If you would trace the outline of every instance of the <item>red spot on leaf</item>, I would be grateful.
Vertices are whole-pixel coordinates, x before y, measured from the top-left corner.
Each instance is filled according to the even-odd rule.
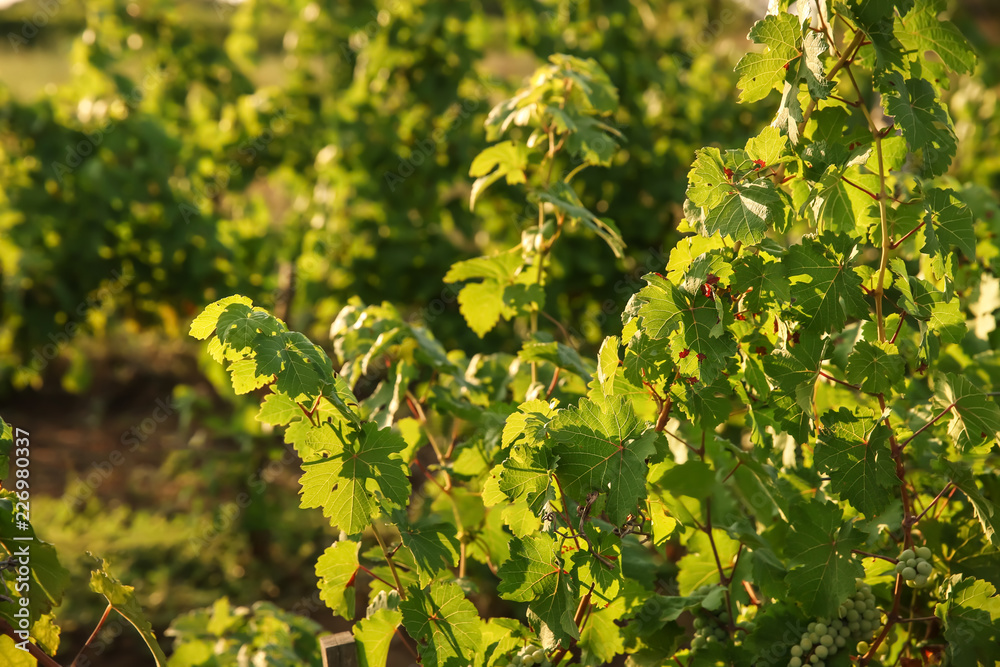
[[[762,160],[758,159],[753,161],[755,166],[754,169],[757,170],[764,168],[767,164]]]
[[[745,316],[741,313],[736,313],[734,318],[740,321],[745,321]]]
[[[717,284],[720,280],[720,278],[714,274],[709,274],[706,280],[708,284],[713,286]]]
[[[698,353],[697,355],[697,359],[699,363],[705,360],[706,357],[707,356],[701,353]]]
[[[755,349],[755,353],[760,356],[763,356],[767,354],[767,348],[763,346],[757,346]]]
[[[724,172],[727,178],[731,180],[733,176],[733,172],[732,170],[728,168],[724,168]]]
[[[690,351],[689,349],[684,349],[678,354],[679,358],[683,359],[687,357],[689,355]]]

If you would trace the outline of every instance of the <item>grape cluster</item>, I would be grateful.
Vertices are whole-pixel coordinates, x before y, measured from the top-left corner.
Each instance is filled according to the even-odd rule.
[[[919,547],[914,550],[906,549],[900,554],[895,570],[896,574],[901,574],[907,585],[911,587],[922,587],[926,585],[929,577],[933,570],[933,565],[931,561],[932,553],[928,547]]]
[[[706,612],[696,616],[693,622],[695,634],[691,642],[691,651],[695,652],[709,644],[719,642],[724,642],[729,635],[727,628],[730,618],[729,613],[721,612],[717,616]]]
[[[856,582],[856,591],[854,595],[846,600],[839,608],[839,613],[841,618],[850,631],[850,636],[862,639],[869,637],[881,628],[881,614],[877,607],[875,598],[869,586],[859,578]]]
[[[825,618],[820,618],[808,625],[798,644],[791,647],[788,667],[802,667],[807,664],[816,667],[825,667],[825,660],[847,646],[864,639],[870,639],[874,633],[880,630],[881,616],[870,588],[859,578],[856,582],[856,592],[841,605],[838,611],[840,617],[831,621]],[[864,642],[858,645],[858,651]]]
[[[506,667],[532,667],[536,665],[540,667],[552,667],[543,649],[532,645],[528,645],[519,650],[513,657],[511,661]]]

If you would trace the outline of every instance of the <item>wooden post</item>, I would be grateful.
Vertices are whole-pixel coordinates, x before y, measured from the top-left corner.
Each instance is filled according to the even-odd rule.
[[[341,632],[320,637],[320,645],[322,652],[324,667],[355,667],[359,665],[354,637],[351,632]]]

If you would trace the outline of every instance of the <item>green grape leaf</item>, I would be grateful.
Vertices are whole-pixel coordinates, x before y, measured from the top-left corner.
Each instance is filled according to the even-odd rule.
[[[405,513],[396,510],[394,517],[403,545],[410,550],[419,571],[419,584],[426,587],[438,572],[445,568],[457,566],[459,557],[459,543],[454,533],[454,525],[424,517],[411,522],[406,520]]]
[[[598,605],[612,602],[619,594],[623,582],[622,575],[622,563],[620,539],[612,533],[603,532],[595,536],[595,531],[589,531],[591,535],[592,550],[585,549],[574,550],[569,556],[571,570],[579,581],[581,597],[591,591]]]
[[[156,639],[151,625],[135,597],[133,587],[122,584],[118,579],[111,575],[104,560],[98,557],[98,568],[92,571],[90,585],[91,590],[104,596],[111,607],[120,614],[137,630],[151,652],[158,667],[166,667],[167,659]]]
[[[516,412],[510,415],[506,420],[502,436],[502,446],[507,447],[521,441],[527,447],[537,447],[542,445],[547,435],[547,427],[556,412],[546,401],[535,399],[521,404]]]
[[[483,279],[506,283],[512,281],[522,262],[520,254],[507,252],[491,256],[479,257],[454,263],[446,274],[443,280],[448,283],[472,279]]]
[[[970,577],[964,578],[960,575],[954,575],[949,580],[944,601],[935,606],[935,615],[944,623],[944,635],[948,642],[947,653],[951,664],[957,667],[976,667],[996,662],[997,646],[1000,642],[1000,599],[994,586],[987,582]]]
[[[513,452],[511,457],[502,464],[498,488],[510,499],[516,501],[524,501],[533,512],[540,512],[545,503],[552,500],[550,477],[552,464],[548,451],[526,447],[522,447],[520,452]]]
[[[768,125],[755,137],[750,138],[746,144],[745,149],[749,158],[753,160],[762,162],[767,167],[778,163],[787,146],[788,140],[787,136],[782,135],[778,129]]]
[[[252,307],[252,300],[247,297],[239,295],[234,295],[217,301],[207,306],[192,322],[189,330],[189,334],[199,340],[206,340],[216,329],[220,315],[229,305],[236,303],[241,304],[248,307]]]
[[[327,458],[303,464],[304,473],[300,479],[301,508],[321,508],[333,525],[350,534],[356,534],[368,526],[371,520],[392,507],[406,507],[410,493],[410,483],[400,454],[407,446],[402,438],[388,429],[379,430],[374,423],[364,423],[356,440],[349,441],[344,447]]]
[[[282,329],[276,319],[270,314],[264,311],[255,309],[245,304],[236,302],[228,305],[218,317],[216,329],[219,340],[237,352],[242,352],[252,347],[258,336],[270,336],[277,335]]]
[[[993,502],[984,496],[977,483],[970,467],[964,464],[945,461],[944,465],[952,484],[964,493],[973,510],[975,515],[981,526],[988,541],[995,546],[1000,547],[1000,511]]]
[[[262,402],[261,408],[256,417],[257,421],[277,426],[282,425],[287,425],[293,421],[304,416],[302,408],[294,401],[285,394],[277,393],[269,393]]]
[[[733,266],[734,271],[733,284],[744,295],[742,299],[742,310],[754,313],[760,313],[768,309],[774,304],[787,304],[791,297],[789,281],[782,272],[779,261],[767,261],[760,255],[742,255]]]
[[[881,77],[892,69],[905,69],[903,46],[894,35],[893,24],[896,8],[894,0],[849,0],[845,3],[838,2],[835,6],[836,12],[847,17],[865,33],[875,54],[875,66],[876,78]]]
[[[975,260],[977,239],[974,230],[972,212],[953,190],[933,189],[927,192],[924,202],[927,218],[928,231],[922,253],[937,254],[942,244],[946,247],[958,247],[968,259]]]
[[[800,603],[809,616],[836,617],[839,604],[855,591],[855,579],[865,575],[860,560],[852,558],[852,549],[861,547],[862,538],[854,533],[849,522],[843,522],[843,510],[835,504],[815,500],[792,505],[789,512],[790,528],[785,546],[790,568],[785,580],[789,586],[789,598]]]
[[[878,341],[872,343],[859,339],[849,357],[846,373],[848,381],[861,387],[862,390],[874,394],[887,393],[895,383],[902,379],[906,364],[894,344]]]
[[[894,33],[907,51],[915,54],[921,61],[929,50],[937,54],[949,69],[958,74],[972,73],[975,68],[977,57],[972,47],[955,25],[948,20],[938,20],[938,15],[946,9],[945,3],[938,0],[916,0],[914,8],[901,18],[897,18]]]
[[[518,358],[527,362],[544,361],[571,372],[588,381],[595,372],[593,362],[589,359],[584,360],[576,350],[562,343],[556,342],[545,342],[527,341],[518,354]]]
[[[256,364],[253,359],[240,359],[232,363],[228,369],[231,375],[231,380],[234,391],[237,395],[243,395],[260,388],[268,384],[274,380],[273,376],[257,375]]]
[[[995,401],[977,388],[967,378],[951,373],[938,375],[935,380],[935,403],[943,409],[950,406],[954,408],[954,416],[949,425],[949,434],[961,444],[967,452],[970,447],[981,444],[986,440],[995,440],[1000,437],[1000,408]]]
[[[611,664],[616,655],[623,653],[625,649],[623,633],[616,623],[625,613],[625,599],[617,598],[595,609],[591,612],[583,629],[580,634],[580,639],[578,643],[583,652],[583,664],[591,664],[604,665]]]
[[[795,309],[801,313],[807,328],[823,331],[841,330],[849,317],[861,317],[867,313],[867,305],[862,295],[861,287],[862,281],[849,264],[854,242],[844,235],[835,235],[828,232],[818,238],[804,238],[801,243],[791,247],[782,262],[791,283],[791,293]]]
[[[407,634],[416,639],[422,664],[444,667],[466,667],[483,649],[481,643],[483,623],[474,605],[465,596],[461,588],[453,583],[439,583],[427,588],[409,587],[406,600],[400,600],[399,607]]]
[[[944,343],[959,343],[968,331],[966,316],[962,311],[958,297],[948,301],[941,301],[934,303],[931,307],[928,323],[929,329],[938,334]]]
[[[359,667],[386,667],[391,642],[402,619],[402,615],[400,611],[385,608],[378,610],[356,623],[352,629],[358,648],[358,661]]]
[[[829,46],[824,33],[807,30],[802,44],[803,58],[800,73],[806,82],[811,96],[815,99],[826,99],[835,85],[826,76],[822,56],[828,49]]]
[[[637,293],[636,297],[640,304],[638,313],[642,320],[641,328],[652,340],[666,338],[681,324],[684,312],[689,308],[688,297],[673,284],[661,276],[654,274],[648,274],[642,278],[649,284]]]
[[[532,192],[532,199],[550,204],[570,218],[595,232],[612,250],[617,258],[622,258],[625,246],[619,231],[610,220],[599,218],[584,206],[579,197],[570,185],[559,181],[552,185],[547,190]]]
[[[598,358],[597,379],[601,386],[602,390],[606,395],[612,393],[613,389],[613,381],[620,364],[619,354],[620,340],[617,336],[609,336],[604,339],[599,351]]]
[[[516,538],[511,541],[511,557],[499,567],[500,583],[497,589],[503,599],[528,603],[530,611],[547,626],[557,639],[574,639],[580,637],[574,619],[577,584],[565,569],[560,553],[559,544],[553,536],[543,533],[538,533],[522,538]]]
[[[346,540],[335,542],[324,551],[317,560],[315,567],[321,598],[334,613],[349,621],[353,621],[355,614],[355,579],[359,566],[360,543]]]
[[[763,179],[746,182],[733,182],[727,173],[721,154],[717,148],[709,147],[696,151],[696,159],[689,174],[689,184],[687,196],[692,204],[705,209],[704,236],[711,236],[717,233],[748,245],[753,245],[762,241],[768,229],[781,224],[785,214],[785,205],[772,181]]]
[[[937,98],[933,86],[927,80],[910,78],[905,80],[900,72],[891,72],[884,77],[879,87],[882,94],[882,102],[886,115],[893,117],[912,151],[923,151],[923,173],[927,178],[942,175],[949,167],[957,149],[957,141],[950,117]]]
[[[0,489],[0,552],[20,558],[27,553],[30,557],[28,577],[26,583],[23,571],[8,570],[3,573],[3,581],[7,586],[6,594],[14,599],[16,603],[0,605],[0,618],[5,618],[14,628],[19,627],[19,620],[13,613],[25,606],[21,603],[26,599],[30,616],[28,620],[33,623],[60,604],[70,579],[70,572],[61,565],[55,547],[39,539],[30,523],[15,516],[22,508],[17,507],[18,498],[12,490]],[[21,590],[16,589],[19,582],[22,586]],[[28,586],[27,590],[23,588],[25,582]]]
[[[485,281],[478,283],[471,283],[464,286],[458,296],[460,311],[471,329],[481,338],[495,327],[506,310],[503,297],[505,286],[492,281]]]
[[[608,496],[606,510],[611,521],[620,526],[632,515],[636,515],[639,502],[645,497],[646,459],[655,453],[656,434],[637,418],[628,399],[618,395],[595,400],[581,399],[578,406],[565,409],[553,421],[549,432],[557,444],[553,451],[559,458],[557,474],[565,490],[581,502],[589,493],[602,493]]]
[[[502,177],[506,177],[506,182],[511,185],[526,182],[526,176],[524,170],[528,164],[528,146],[510,141],[504,141],[489,147],[478,154],[471,164],[469,175],[479,178],[473,183],[470,199],[470,209],[474,208],[478,196],[493,183]]]
[[[738,87],[742,89],[739,101],[743,103],[755,102],[764,98],[774,87],[785,79],[786,68],[793,59],[799,56],[802,43],[802,29],[796,16],[786,13],[780,13],[776,15],[770,15],[755,23],[749,33],[748,38],[766,47],[762,53],[748,53],[741,58],[736,67],[736,71],[739,75]]]
[[[856,415],[846,408],[824,413],[821,420],[822,426],[814,454],[816,467],[830,475],[832,489],[869,518],[875,517],[887,509],[893,497],[893,491],[899,484],[889,446],[889,430],[882,422],[876,423],[874,415]]]

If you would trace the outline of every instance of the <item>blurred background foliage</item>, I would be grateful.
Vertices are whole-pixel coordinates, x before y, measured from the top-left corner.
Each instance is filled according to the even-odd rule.
[[[622,105],[613,123],[626,139],[610,170],[584,171],[577,180],[588,207],[615,219],[629,248],[621,261],[584,237],[568,238],[556,248],[548,303],[551,316],[573,326],[575,343],[588,355],[605,334],[618,333],[620,311],[647,271],[659,269],[674,243],[693,151],[703,145],[738,146],[771,118],[771,105],[737,107],[733,64],[746,49],[745,32],[766,7],[715,0],[503,0],[456,2],[417,0],[245,0],[241,3],[158,0],[24,1],[0,11],[0,393],[5,419],[47,437],[44,447],[60,451],[44,468],[46,496],[34,503],[34,524],[67,557],[76,582],[87,578],[86,550],[113,558],[123,581],[133,584],[160,632],[178,615],[227,595],[237,605],[265,599],[334,627],[317,598],[312,564],[330,539],[312,513],[297,511],[296,482],[281,441],[254,422],[257,398],[235,396],[219,365],[207,363],[185,335],[191,317],[214,299],[241,292],[322,344],[335,314],[355,294],[367,303],[389,302],[433,331],[448,349],[515,352],[519,343],[508,323],[479,340],[467,326],[442,278],[452,263],[514,246],[535,218],[511,188],[498,184],[469,212],[471,159],[487,145],[483,123],[493,104],[507,97],[553,52],[595,58],[618,88]],[[983,54],[976,76],[951,82],[950,101],[961,143],[952,173],[983,188],[979,216],[1000,214],[987,200],[1000,189],[997,32],[1000,22],[989,2],[968,0],[955,6],[952,17]],[[59,608],[67,656],[82,643],[104,605],[83,594]],[[156,399],[170,404],[155,420]]]

